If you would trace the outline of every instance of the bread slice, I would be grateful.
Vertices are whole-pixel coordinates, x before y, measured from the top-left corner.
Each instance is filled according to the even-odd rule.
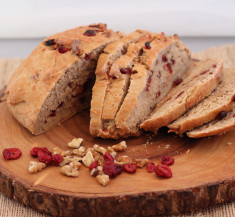
[[[157,106],[148,119],[141,124],[141,128],[147,131],[157,132],[160,127],[166,126],[178,118],[183,114],[210,94],[216,88],[222,77],[222,73],[223,65],[222,60],[213,59],[211,60],[206,60],[198,62],[192,62],[192,63],[188,71],[182,79],[182,82],[177,86],[172,89],[169,93]]]
[[[105,24],[96,24],[88,26],[83,26],[60,33],[51,36],[38,45],[38,46],[30,55],[27,59],[25,59],[15,72],[9,83],[6,91],[8,107],[16,119],[24,126],[36,135],[41,133],[53,127],[60,122],[65,120],[85,108],[88,108],[90,103],[91,87],[97,60],[104,47],[109,43],[119,39],[119,35],[111,30],[107,29]]]
[[[130,82],[130,78],[134,64],[134,61],[139,58],[140,53],[142,53],[146,42],[148,43],[152,41],[155,35],[147,32],[141,36],[138,41],[130,43],[128,46],[127,53],[123,55],[118,59],[114,63],[111,68],[109,75],[111,76],[110,83],[109,87],[108,87],[104,102],[102,116],[103,129],[99,131],[99,136],[105,138],[117,138],[116,132],[115,118],[118,111],[123,102],[128,90]]]
[[[181,117],[169,125],[168,124],[169,132],[174,132],[178,134],[181,134],[187,131],[197,127],[213,120],[218,116],[220,112],[228,112],[232,111],[235,97],[235,69],[231,68],[223,69],[223,76],[222,80],[218,86],[212,94],[194,107]]]
[[[107,90],[111,82],[114,78],[113,71],[115,71],[115,67],[116,63],[113,68],[112,65],[123,55],[127,53],[127,49],[129,44],[138,40],[142,36],[148,32],[137,29],[136,31],[129,34],[129,35],[125,36],[118,41],[111,43],[105,48],[98,61],[98,62],[95,74],[96,74],[96,81],[92,91],[92,95],[90,115],[90,132],[92,136],[98,136],[103,128],[102,116],[103,106],[106,96]]]
[[[235,104],[234,106],[233,111],[229,113],[228,114],[226,117],[221,120],[215,120],[192,130],[186,133],[188,137],[194,138],[198,138],[210,136],[219,135],[225,134],[225,133],[234,129],[235,129]]]

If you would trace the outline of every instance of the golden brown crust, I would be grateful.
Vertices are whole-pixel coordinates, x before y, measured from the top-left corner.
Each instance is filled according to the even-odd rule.
[[[86,55],[99,46],[104,45],[119,38],[112,30],[107,30],[104,24],[98,24],[94,27],[90,26],[83,26],[60,33],[51,36],[38,45],[36,49],[32,52],[28,58],[24,60],[15,72],[10,81],[6,90],[8,107],[17,120],[32,132],[34,133],[34,124],[38,116],[40,110],[45,100],[49,95],[51,90],[59,78],[64,74],[67,69],[77,61],[83,61]],[[71,45],[75,40],[79,42],[79,52],[78,56],[70,50],[65,53],[59,53],[55,46],[46,46],[44,42],[51,39],[54,39],[58,45],[62,44],[66,47],[71,49]],[[97,34],[91,37],[84,35],[87,30],[92,30]]]
[[[222,78],[222,74],[223,64],[222,60],[207,60],[192,64],[182,83],[176,87],[172,89],[166,97],[159,104],[148,119],[141,124],[141,128],[148,131],[156,132],[160,127],[167,126],[171,122],[175,120],[211,93],[216,87]],[[207,68],[213,66],[211,65],[215,64],[215,71],[212,75],[212,77],[209,73],[210,79],[205,79],[203,83],[202,81],[203,78],[209,74],[204,73]],[[201,70],[199,66],[203,65],[203,72],[195,70],[197,68]],[[168,109],[167,112],[164,111],[160,108],[166,108],[166,105]],[[181,102],[177,103],[175,101],[180,97]]]

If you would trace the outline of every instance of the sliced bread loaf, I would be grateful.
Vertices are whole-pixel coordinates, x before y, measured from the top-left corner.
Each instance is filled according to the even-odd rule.
[[[34,134],[39,134],[51,128],[60,122],[72,116],[77,112],[89,107],[91,91],[91,87],[97,60],[100,54],[106,45],[112,41],[119,40],[119,36],[111,30],[107,29],[105,24],[96,24],[88,26],[83,26],[60,33],[51,36],[38,45],[38,46],[30,55],[27,59],[25,59],[15,72],[9,83],[6,91],[8,107],[17,120]]]
[[[233,100],[235,99],[235,69],[231,68],[223,69],[223,75],[222,80],[218,86],[211,95],[198,104],[181,117],[169,125],[168,124],[169,132],[174,132],[178,134],[181,134],[187,131],[197,127],[211,121],[215,119],[219,116],[221,112],[230,112],[233,108],[233,104],[234,104]]]
[[[112,66],[110,73],[115,79],[112,80],[108,89],[104,103],[100,129],[99,133],[97,135],[104,138],[117,138],[122,137],[137,136],[140,134],[140,130],[139,126],[142,121],[146,119],[154,107],[168,92],[177,78],[182,76],[186,71],[189,65],[190,53],[180,41],[177,36],[167,37],[163,34],[155,34],[147,33],[141,37],[137,43],[129,44],[128,52],[117,60]]]
[[[99,136],[100,133],[102,133],[103,125],[102,118],[103,106],[106,96],[107,90],[111,82],[117,77],[112,73],[116,71],[115,68],[119,65],[114,63],[119,60],[119,58],[127,53],[127,50],[130,43],[138,41],[140,37],[147,33],[147,31],[137,30],[129,34],[118,41],[111,43],[105,48],[98,61],[98,62],[95,74],[96,74],[96,81],[92,91],[92,95],[90,115],[90,132],[92,136]]]
[[[177,82],[178,85],[173,88],[169,93],[157,106],[148,119],[141,124],[141,128],[147,131],[157,132],[160,127],[166,126],[178,118],[183,114],[210,94],[216,88],[222,77],[222,73],[223,65],[222,60],[213,59],[197,62],[193,61],[188,71],[182,79],[181,83]]]
[[[235,104],[232,112],[228,113],[228,115],[221,120],[218,119],[203,125],[190,131],[186,133],[188,137],[195,138],[205,137],[209,136],[220,135],[225,134],[225,133],[234,129],[235,129]]]

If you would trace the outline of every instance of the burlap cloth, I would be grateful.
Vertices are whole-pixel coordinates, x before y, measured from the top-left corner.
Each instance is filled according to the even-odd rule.
[[[17,202],[9,199],[0,193],[0,217],[47,217],[48,215],[40,213],[29,208],[25,207]],[[193,54],[193,58],[215,58],[220,57],[224,59],[224,67],[235,67],[235,45],[225,45],[227,46],[214,47],[202,52],[197,53]],[[202,217],[206,216],[213,217],[235,217],[235,202],[227,204],[212,207],[203,211],[189,215],[179,215],[182,217]],[[7,83],[11,75],[14,70],[20,63],[23,59],[0,59],[0,89],[4,87]]]

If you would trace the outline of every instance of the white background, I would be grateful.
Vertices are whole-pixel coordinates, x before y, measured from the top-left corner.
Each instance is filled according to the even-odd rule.
[[[107,23],[109,27],[115,30],[123,30],[128,33],[138,28],[148,30],[155,32],[164,32],[169,35],[177,33],[192,51],[199,51],[212,46],[230,43],[235,43],[235,0],[114,0],[33,0],[0,0],[0,7],[1,11],[0,16],[0,57],[26,57],[43,38],[55,33],[81,25],[100,22]]]

